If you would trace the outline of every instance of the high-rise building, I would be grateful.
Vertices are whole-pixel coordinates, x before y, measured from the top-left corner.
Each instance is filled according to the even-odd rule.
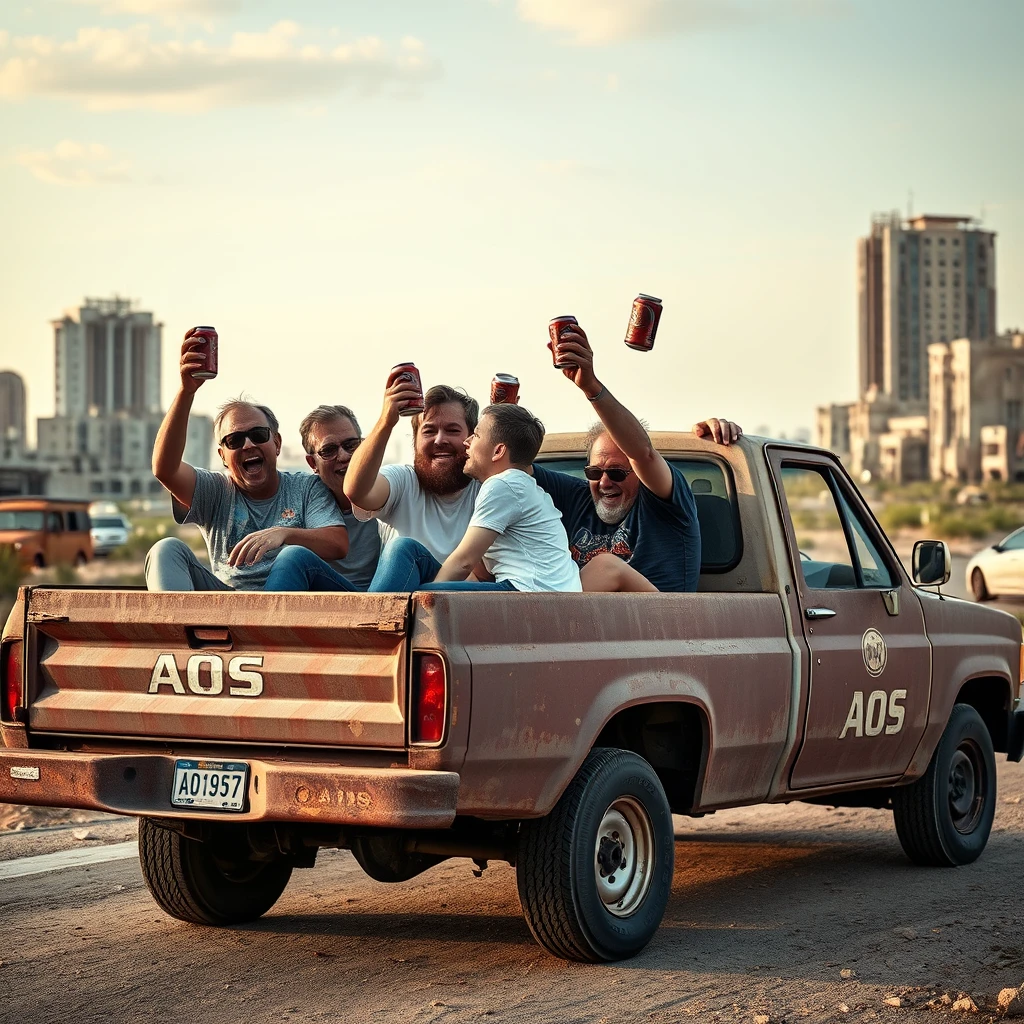
[[[898,213],[874,216],[870,235],[858,242],[860,392],[863,397],[873,387],[909,412],[923,412],[929,396],[928,345],[962,338],[983,341],[996,333],[995,233],[983,230],[969,217],[924,215],[904,221]]]
[[[0,438],[5,446],[24,447],[26,438],[26,410],[25,387],[23,379],[19,374],[9,371],[0,372]]]
[[[134,309],[130,300],[115,297],[111,299],[85,299],[82,306],[53,322],[55,333],[55,392],[57,416],[79,416],[126,412],[138,414],[160,411],[161,370],[160,365],[162,324],[154,323],[153,314]]]

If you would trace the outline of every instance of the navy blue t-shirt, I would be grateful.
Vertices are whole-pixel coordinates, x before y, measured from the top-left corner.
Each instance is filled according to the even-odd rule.
[[[636,501],[624,519],[617,525],[606,525],[597,514],[587,481],[559,472],[553,472],[536,463],[533,467],[536,480],[550,496],[562,515],[572,556],[581,569],[593,557],[606,551],[615,554],[645,576],[660,592],[691,592],[697,589],[701,557],[700,536],[694,496],[682,472],[670,464],[674,487],[669,499],[661,499],[641,484]]]

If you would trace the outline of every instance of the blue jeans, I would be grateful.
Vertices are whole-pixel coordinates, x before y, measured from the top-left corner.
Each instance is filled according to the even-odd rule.
[[[264,587],[264,591],[287,592],[333,592],[358,590],[347,579],[311,550],[298,545],[289,545],[282,548],[277,554]]]
[[[420,542],[404,537],[395,539],[386,545],[381,553],[376,572],[369,588],[370,592],[404,593],[419,590],[433,590],[462,591],[475,590],[506,591],[515,589],[510,582],[491,583],[472,581],[455,581],[432,583],[442,566]]]

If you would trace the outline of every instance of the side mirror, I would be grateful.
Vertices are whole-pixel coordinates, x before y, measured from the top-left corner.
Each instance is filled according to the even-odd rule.
[[[949,581],[951,573],[951,556],[947,545],[944,541],[922,540],[915,543],[912,556],[912,576],[915,584],[922,586],[941,586]]]

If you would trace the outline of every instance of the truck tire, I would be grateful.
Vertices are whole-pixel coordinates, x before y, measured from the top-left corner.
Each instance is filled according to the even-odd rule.
[[[526,921],[536,941],[555,956],[588,963],[626,959],[642,950],[659,926],[670,894],[674,867],[674,832],[670,808],[660,780],[650,764],[635,753],[615,748],[597,748],[590,753],[550,814],[543,818],[524,822],[520,831],[516,865],[518,889]]]
[[[238,857],[224,857],[212,844],[191,839],[161,826],[144,816],[139,823],[139,855],[143,876],[157,904],[169,915],[190,923],[209,925],[228,925],[248,922],[259,918],[271,908],[283,892],[290,878],[292,866],[288,860],[260,861]]]
[[[912,784],[894,789],[892,795],[896,832],[905,852],[913,863],[928,866],[953,866],[971,863],[980,856],[987,843],[993,820],[996,801],[996,769],[992,738],[979,713],[969,705],[956,703],[925,774]]]

